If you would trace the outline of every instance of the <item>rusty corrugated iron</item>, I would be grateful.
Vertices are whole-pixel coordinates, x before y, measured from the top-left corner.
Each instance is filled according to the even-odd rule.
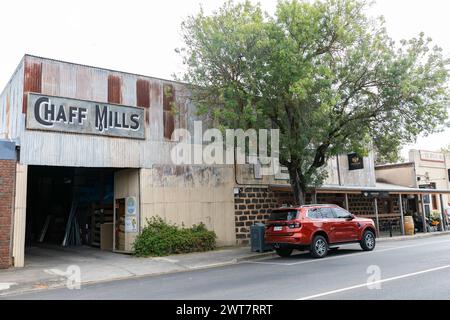
[[[175,123],[173,114],[169,111],[164,111],[163,117],[164,125],[164,138],[169,139],[171,139],[172,134],[174,131]]]
[[[42,62],[37,63],[35,62],[30,62],[26,60],[25,62],[24,79],[24,90],[23,105],[22,112],[26,115],[27,105],[27,93],[30,92],[41,93],[42,83]]]
[[[164,138],[170,139],[174,130],[175,126],[175,121],[174,116],[172,112],[174,106],[175,98],[175,91],[173,86],[169,84],[165,84],[163,87],[163,116],[164,134]]]
[[[167,111],[171,111],[175,98],[175,94],[173,86],[169,84],[164,84],[163,89],[163,110]]]
[[[159,140],[164,140],[164,134],[163,127],[164,129],[163,116],[163,82],[159,80],[150,80],[150,106],[152,106],[148,109],[149,115],[148,133],[147,137],[150,139]]]
[[[26,55],[17,71],[17,75],[0,98],[0,136],[15,138],[20,137],[25,130],[25,115],[21,112],[26,112],[28,91],[47,95],[132,106],[137,106],[145,109],[146,139],[153,141],[164,141],[170,138],[175,128],[191,127],[187,125],[193,118],[191,109],[195,107],[188,102],[182,85],[171,81],[134,74],[76,64],[33,56]],[[64,145],[67,135],[60,135],[54,142],[60,145]],[[178,112],[174,115],[172,112],[175,104]],[[83,140],[88,138],[78,135],[78,139]],[[38,139],[43,139],[49,135],[41,135]],[[105,141],[105,146],[108,138],[104,138],[99,141]],[[7,102],[9,102],[9,115],[7,111]],[[43,142],[36,141],[36,146]],[[35,131],[32,135],[38,135]]]
[[[145,121],[148,125],[149,123],[149,110],[148,110],[150,106],[150,85],[149,81],[142,79],[138,79],[136,82],[136,88],[137,106],[145,108]]]
[[[108,79],[108,103],[110,103],[121,104],[122,100],[121,93],[121,78],[118,76],[109,74]]]

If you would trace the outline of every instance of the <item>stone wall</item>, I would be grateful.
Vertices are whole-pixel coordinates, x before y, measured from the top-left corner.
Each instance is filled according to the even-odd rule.
[[[272,209],[280,206],[284,204],[293,204],[293,198],[291,192],[279,191],[270,190],[268,187],[241,187],[234,197],[235,207],[235,217],[236,239],[237,243],[242,245],[250,243],[250,227],[256,223],[265,223],[269,217]]]
[[[272,209],[285,205],[289,205],[294,204],[292,193],[289,191],[282,191],[272,190],[268,187],[248,187],[239,187],[239,193],[234,194],[235,212],[235,221],[236,239],[238,244],[244,245],[250,243],[250,227],[256,223],[265,223],[269,217]],[[375,215],[373,198],[366,197],[361,194],[348,194],[349,211],[358,216],[371,216]],[[397,213],[399,213],[399,205],[398,196],[392,195],[387,199],[378,199],[378,203],[379,215]],[[324,193],[315,195],[318,204],[335,204],[345,208],[345,194]],[[306,197],[306,203],[313,203],[313,197],[309,193]]]
[[[354,214],[358,216],[359,215],[371,215],[375,214],[374,209],[374,200],[371,198],[364,197],[363,195],[359,194],[349,194],[348,197],[349,207],[349,211]]]
[[[239,193],[235,194],[235,221],[236,239],[238,244],[244,245],[250,243],[250,227],[256,223],[266,223],[270,215],[272,209],[277,208],[283,205],[292,205],[295,203],[291,191],[282,191],[272,190],[268,187],[239,187]],[[317,194],[317,203],[336,204],[344,207],[345,200],[344,195],[334,194]],[[312,197],[309,193],[306,198],[307,203],[312,203]]]
[[[362,194],[348,194],[349,206],[349,211],[354,214],[358,216],[371,215],[375,215],[374,206],[374,202],[373,198],[364,197]],[[380,215],[384,214],[399,213],[400,211],[399,206],[398,195],[390,195],[389,199],[377,199],[378,210]]]

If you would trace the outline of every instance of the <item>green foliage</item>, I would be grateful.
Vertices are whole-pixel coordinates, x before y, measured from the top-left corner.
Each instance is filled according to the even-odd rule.
[[[350,0],[300,1],[279,1],[274,17],[265,14],[259,5],[253,5],[249,2],[239,3],[228,2],[212,15],[206,16],[203,11],[187,19],[182,26],[186,46],[181,50],[187,69],[183,80],[192,84],[193,97],[199,107],[199,112],[223,127],[240,128],[280,128],[280,163],[288,168],[295,195],[300,203],[307,188],[322,183],[326,177],[323,168],[329,158],[341,153],[353,151],[365,155],[373,148],[382,160],[396,160],[403,144],[414,142],[418,134],[427,134],[440,130],[448,115],[449,92],[447,86],[449,61],[443,57],[442,50],[423,34],[397,44],[387,35],[382,18],[374,19],[366,15],[367,1]]]
[[[143,257],[150,256],[162,256],[174,254],[214,250],[216,243],[216,234],[212,231],[208,231],[204,224],[195,225],[190,228],[179,227],[173,224],[169,224],[159,217],[153,217],[147,220],[147,225],[137,237],[133,245],[134,251],[134,255]]]
[[[440,151],[445,154],[448,155],[450,155],[450,144],[444,147],[442,147]]]
[[[431,210],[430,216],[431,220],[436,221],[440,221],[440,212],[437,210],[433,210],[432,212]]]

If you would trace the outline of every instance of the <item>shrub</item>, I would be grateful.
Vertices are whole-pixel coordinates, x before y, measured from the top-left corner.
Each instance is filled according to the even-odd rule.
[[[160,256],[183,253],[208,251],[216,248],[216,236],[215,232],[207,230],[206,226],[202,223],[195,225],[190,228],[181,227],[166,222],[160,217],[153,217],[147,220],[147,224],[142,231],[137,237],[133,245],[134,255],[143,257],[152,256]]]

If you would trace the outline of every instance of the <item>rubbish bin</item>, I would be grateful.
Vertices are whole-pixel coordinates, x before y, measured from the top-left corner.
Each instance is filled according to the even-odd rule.
[[[269,251],[273,250],[271,245],[265,244],[264,238],[265,234],[265,225],[262,223],[256,223],[255,225],[251,226],[250,230],[251,236],[251,251],[254,252],[262,252]]]

